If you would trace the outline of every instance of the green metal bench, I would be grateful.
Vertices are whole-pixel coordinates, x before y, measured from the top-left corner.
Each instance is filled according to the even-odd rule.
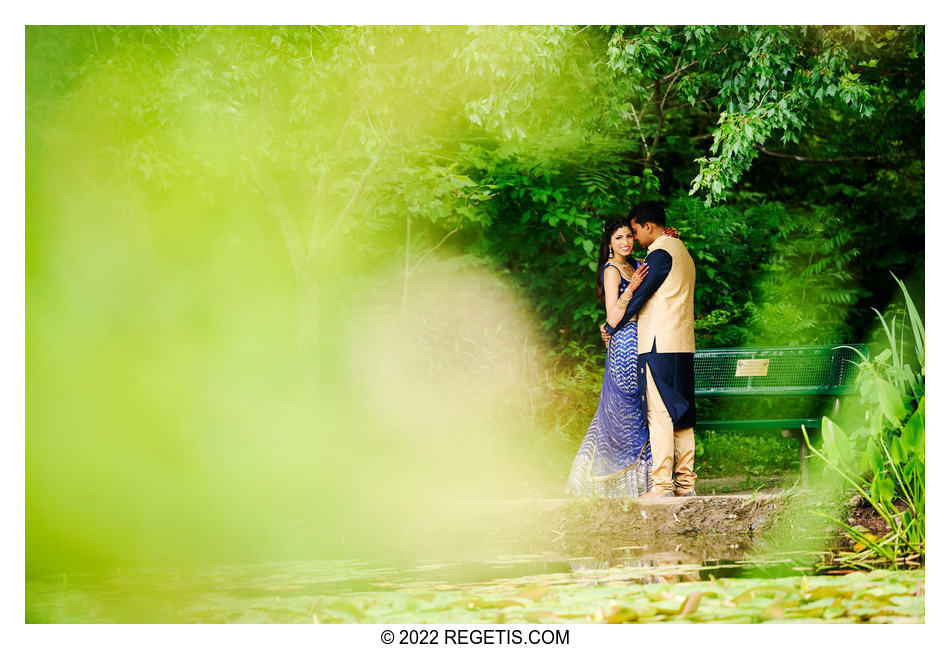
[[[868,352],[866,345],[849,345],[848,347],[834,346],[737,348],[698,349],[694,357],[695,383],[695,397],[700,398],[811,396],[834,397],[833,414],[837,414],[840,404],[840,397],[854,393],[860,359],[857,349],[866,356]],[[804,476],[806,472],[807,447],[801,433],[801,427],[818,430],[821,420],[817,416],[804,418],[697,420],[695,428],[699,430],[779,430],[787,437],[798,436],[801,467]]]

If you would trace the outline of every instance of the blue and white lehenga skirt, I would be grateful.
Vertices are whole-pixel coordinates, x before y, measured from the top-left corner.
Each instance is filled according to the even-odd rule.
[[[566,493],[612,497],[637,497],[652,488],[651,470],[652,460],[647,423],[643,419],[639,405],[640,395],[637,373],[637,321],[631,321],[612,336],[608,350],[605,372],[597,410],[572,465],[566,487]]]

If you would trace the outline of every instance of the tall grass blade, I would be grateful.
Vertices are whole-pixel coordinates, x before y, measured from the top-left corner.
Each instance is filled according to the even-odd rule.
[[[904,283],[892,273],[891,274],[897,282],[904,296],[907,307],[907,311],[911,320],[912,330],[915,340],[916,350],[922,373],[924,366],[925,332],[924,325]]]

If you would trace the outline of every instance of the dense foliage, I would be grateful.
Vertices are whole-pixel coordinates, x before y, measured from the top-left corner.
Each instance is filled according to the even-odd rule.
[[[88,129],[86,165],[127,170],[128,210],[152,210],[161,191],[185,182],[214,195],[209,177],[230,175],[261,202],[279,229],[301,297],[301,353],[307,354],[319,323],[319,285],[336,269],[320,261],[338,240],[350,243],[366,222],[397,237],[387,254],[403,258],[404,293],[417,262],[448,239],[508,271],[538,313],[538,323],[560,350],[593,342],[601,308],[593,299],[593,258],[602,217],[624,212],[640,199],[662,197],[701,269],[697,290],[698,340],[701,346],[778,342],[789,344],[849,340],[864,333],[861,309],[890,299],[884,268],[916,283],[922,273],[923,211],[923,27],[707,26],[630,26],[626,27],[422,28],[364,27],[184,28],[30,28],[27,45],[28,137],[33,150],[70,125],[56,122],[57,111],[72,105],[71,118]]]
[[[492,202],[500,203],[485,238],[498,261],[511,269],[534,298],[548,330],[566,340],[593,340],[591,323],[600,317],[577,274],[584,241],[596,239],[597,228],[584,214],[601,214],[644,198],[664,197],[700,269],[697,288],[698,342],[702,347],[752,343],[799,344],[846,341],[864,335],[862,309],[889,301],[891,290],[880,282],[887,268],[916,281],[922,274],[923,212],[923,32],[921,28],[751,27],[650,27],[607,28],[604,34],[585,32],[586,43],[600,43],[612,83],[602,87],[622,94],[621,123],[608,125],[619,136],[613,149],[599,154],[598,183],[590,183],[590,156],[595,147],[585,147],[568,160],[539,172],[536,164],[523,165],[511,192],[507,180],[513,177],[510,160],[502,158],[482,176],[500,187]],[[542,261],[522,262],[523,241],[545,241]],[[570,206],[543,204],[558,187]]]

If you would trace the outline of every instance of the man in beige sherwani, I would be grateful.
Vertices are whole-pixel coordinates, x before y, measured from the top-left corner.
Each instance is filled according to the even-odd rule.
[[[631,227],[638,242],[649,251],[644,262],[650,268],[642,283],[635,291],[617,327],[601,326],[605,340],[638,313],[638,377],[640,384],[641,412],[648,425],[653,465],[652,472],[653,488],[643,498],[695,495],[694,446],[695,405],[693,356],[695,352],[694,309],[695,266],[682,241],[662,234],[666,224],[665,211],[659,203],[651,201],[638,204],[630,214]]]

